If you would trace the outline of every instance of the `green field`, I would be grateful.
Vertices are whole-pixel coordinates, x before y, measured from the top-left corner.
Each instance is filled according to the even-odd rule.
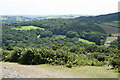
[[[106,22],[108,23],[103,23],[103,25],[115,27],[117,28],[120,27],[117,22]]]
[[[90,41],[79,38],[79,42],[80,41],[84,43],[91,44],[96,44],[94,42],[90,42]]]
[[[107,34],[111,33],[112,34],[118,34],[118,28],[106,25],[100,24],[99,26],[104,29]]]
[[[64,35],[53,35],[53,38],[58,39],[63,39],[67,37]],[[96,44],[94,42],[90,42],[90,41],[79,38],[79,42],[80,41],[84,43],[91,44]]]
[[[107,37],[106,41],[111,41],[111,42],[116,40],[118,38],[116,37]]]
[[[23,26],[19,27],[14,27],[10,29],[19,30],[26,30],[37,29],[44,30],[46,29],[34,26]]]
[[[58,39],[63,39],[67,37],[64,35],[53,35],[53,38]]]

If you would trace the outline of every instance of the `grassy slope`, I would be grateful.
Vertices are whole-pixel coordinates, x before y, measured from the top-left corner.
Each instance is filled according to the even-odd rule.
[[[117,34],[118,32],[118,28],[113,27],[111,26],[100,24],[98,24],[100,27],[104,29],[107,34],[111,33],[112,34]]]
[[[58,39],[63,39],[67,37],[64,35],[53,35],[53,38]],[[84,43],[91,44],[96,44],[94,42],[90,42],[90,41],[79,38],[79,42],[80,41]]]
[[[68,68],[64,66],[53,66],[48,64],[36,65],[21,65],[17,63],[3,62],[2,65],[3,69],[5,69],[4,67],[8,68],[5,71],[7,70],[6,74],[11,74],[15,75],[18,74],[24,77],[23,78],[26,76],[24,75],[29,76],[31,77],[29,78],[35,78],[33,77],[40,78],[47,78],[45,77],[50,78],[116,78],[118,77],[118,73],[111,69],[111,67],[105,66],[101,67],[89,66],[80,66],[76,67]],[[13,73],[10,72],[12,71]]]
[[[103,23],[103,25],[107,25],[110,26],[115,27],[117,27],[115,28],[120,27],[117,22],[105,22],[107,23]]]
[[[53,38],[58,39],[63,39],[67,37],[64,35],[53,35]]]
[[[16,27],[18,28],[14,27],[11,29],[20,30],[24,30],[37,29],[44,30],[46,29],[34,26],[23,26],[19,27]]]
[[[111,42],[117,39],[117,37],[107,37],[106,41],[111,41]]]
[[[90,42],[90,41],[79,38],[79,42],[80,41],[84,43],[91,44],[96,44],[94,42]]]
[[[50,69],[60,71],[62,70],[62,72],[67,73],[69,73],[73,76],[81,77],[88,78],[117,78],[118,76],[118,74],[112,70],[111,69],[110,67],[105,66],[101,67],[89,66],[84,66],[74,67],[70,69],[71,68],[67,68],[63,66],[55,66],[49,65],[45,64],[47,65],[38,65],[41,67],[45,67],[43,68]]]

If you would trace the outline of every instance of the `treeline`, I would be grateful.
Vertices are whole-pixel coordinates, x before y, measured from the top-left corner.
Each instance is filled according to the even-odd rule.
[[[116,12],[116,13],[107,14],[105,15],[91,16],[88,17],[84,16],[76,18],[77,19],[83,21],[89,21],[99,23],[107,22],[116,21],[120,21],[119,18],[120,12]]]
[[[36,20],[36,18],[23,16],[1,16],[2,18],[2,23],[17,23],[29,21]]]
[[[14,47],[8,46],[10,47],[3,48],[2,55],[2,61],[19,62],[17,63],[24,64],[33,65],[44,64],[61,65],[65,65],[65,66],[70,68],[74,66],[84,66],[86,65],[91,66],[95,66],[112,65],[116,70],[120,66],[120,62],[119,58],[120,58],[119,54],[120,52],[117,48],[107,47],[103,47],[95,45],[90,45],[86,47],[73,46],[69,47],[65,46],[61,47],[53,45],[53,46],[50,47],[46,46],[39,48],[34,48],[18,47]]]

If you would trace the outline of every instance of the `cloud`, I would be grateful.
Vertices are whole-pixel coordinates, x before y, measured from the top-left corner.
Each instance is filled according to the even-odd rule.
[[[0,14],[10,14],[14,15],[25,14],[33,15],[38,14],[39,16],[39,14],[43,15],[52,14],[90,14],[94,15],[110,13],[119,11],[118,10],[118,0],[88,0],[90,1],[86,0],[0,0]]]

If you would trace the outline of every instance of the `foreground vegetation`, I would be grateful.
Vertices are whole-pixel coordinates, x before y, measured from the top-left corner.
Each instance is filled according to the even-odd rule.
[[[114,70],[110,69],[113,67],[109,66],[110,67],[106,66],[99,67],[97,66],[78,66],[70,68],[65,67],[64,65],[60,65],[54,66],[49,64],[33,65],[23,65],[13,62],[2,62],[2,67],[7,67],[7,69],[4,68],[1,70],[5,72],[2,74],[4,78],[9,76],[9,78],[107,78],[104,80],[108,79],[106,80],[109,80],[109,78],[118,78],[118,72],[117,74]],[[17,73],[17,77],[16,75]],[[12,72],[14,73],[11,73]]]
[[[17,62],[21,64],[27,64],[32,65],[41,64],[45,64],[60,65],[64,65],[69,68],[72,68],[74,66],[82,66],[80,65],[87,66],[96,66],[111,65],[115,68],[113,69],[118,69],[119,65],[120,65],[119,56],[120,51],[116,48],[109,47],[107,48],[94,45],[89,45],[89,46],[85,48],[86,47],[73,47],[69,48],[64,46],[65,47],[60,47],[56,46],[48,47],[47,46],[36,49],[34,48],[15,47],[8,47],[4,49],[3,48],[2,59],[4,61]]]

